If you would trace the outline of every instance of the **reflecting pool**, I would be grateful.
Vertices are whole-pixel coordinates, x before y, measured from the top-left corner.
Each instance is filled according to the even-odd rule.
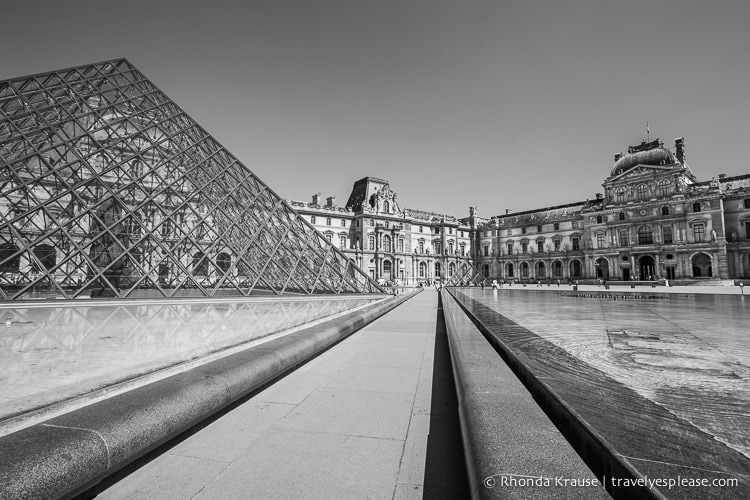
[[[11,303],[0,307],[0,421],[55,403],[86,394],[168,367],[174,366],[297,327],[352,311],[382,300],[383,296],[339,296],[272,299],[198,299],[131,301],[78,301],[74,303]]]
[[[750,297],[734,295],[644,293],[635,295],[609,292],[583,292],[523,289],[483,290],[475,288],[460,288],[452,291],[490,333],[561,400],[623,459],[648,477],[730,478],[740,481],[735,487],[699,491],[673,490],[667,496],[705,498],[735,498],[750,495]]]

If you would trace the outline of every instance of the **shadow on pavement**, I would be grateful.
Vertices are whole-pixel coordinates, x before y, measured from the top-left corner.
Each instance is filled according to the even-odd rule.
[[[424,499],[454,498],[469,498],[470,494],[462,442],[458,412],[458,403],[442,306],[442,299],[438,294],[437,325],[435,344],[430,416],[430,428],[428,437],[424,481]]]

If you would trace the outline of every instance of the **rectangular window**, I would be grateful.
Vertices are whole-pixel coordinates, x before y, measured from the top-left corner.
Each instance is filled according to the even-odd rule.
[[[508,229],[507,232],[507,236],[512,236],[512,229]]]
[[[628,246],[629,244],[628,231],[626,230],[621,230],[619,233],[619,245],[622,246]]]
[[[423,226],[420,225],[419,228],[419,232],[422,233],[423,231]]]
[[[578,237],[574,237],[571,239],[572,243],[572,247],[573,251],[578,251],[579,249],[579,239]]]
[[[558,223],[554,223],[554,230],[556,231],[560,229],[560,224]]]
[[[696,224],[693,226],[694,238],[695,242],[701,242],[705,241],[705,226],[702,224]]]
[[[537,232],[540,233],[542,232],[542,225],[538,225],[537,228]]]
[[[537,240],[537,251],[540,253],[544,252],[544,244],[543,240],[539,240],[538,242]]]
[[[746,235],[746,239],[750,240],[750,221],[746,221],[745,224]]]
[[[578,228],[578,222],[577,220],[573,220],[572,223],[572,228]]]
[[[527,229],[528,228],[524,227],[522,229],[522,234],[526,234]]]
[[[597,244],[597,248],[604,248],[605,242],[605,235],[602,233],[598,233],[596,234]]]
[[[670,226],[664,226],[663,229],[663,240],[664,244],[672,244],[673,242],[673,238],[672,227]]]
[[[507,253],[508,255],[512,255],[513,253],[513,243],[508,243],[507,246]],[[748,223],[749,225],[750,223],[750,222]]]
[[[695,212],[701,212],[701,207],[700,203],[693,203],[692,208],[694,213]]]
[[[749,209],[750,209],[750,198],[746,199],[744,199],[744,208]]]
[[[522,253],[524,254],[528,253],[528,244],[527,242],[523,242],[522,245]]]
[[[485,256],[489,256],[489,247],[485,245],[483,248],[484,257]]]
[[[554,240],[554,251],[556,252],[560,252],[561,246],[561,241],[559,240]]]

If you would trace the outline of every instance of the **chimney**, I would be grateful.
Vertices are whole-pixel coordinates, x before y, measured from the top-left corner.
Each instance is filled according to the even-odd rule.
[[[623,156],[622,152],[621,152],[614,155],[614,159],[615,163]]]
[[[327,198],[326,199],[326,206],[329,207],[334,207],[336,204],[336,200],[335,196],[331,196]]]
[[[596,193],[595,196],[597,201],[602,201],[603,199],[603,194],[601,193]]]
[[[312,204],[318,206],[322,204],[322,193],[317,193],[312,196]]]
[[[510,215],[514,212],[510,209],[506,209],[505,211],[505,215]]]
[[[686,156],[684,149],[684,137],[680,137],[675,139],[675,148],[677,160],[684,165]]]

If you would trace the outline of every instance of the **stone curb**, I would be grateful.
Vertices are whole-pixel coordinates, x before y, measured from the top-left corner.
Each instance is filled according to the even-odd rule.
[[[0,498],[33,499],[71,498],[92,487],[116,471],[265,384],[289,372],[415,295],[410,293],[360,310],[331,321],[307,328],[133,390],[70,412],[0,438]]]
[[[462,318],[462,328],[469,324],[484,341],[486,347],[492,347],[491,352],[513,376],[536,405],[554,425],[558,434],[574,449],[581,464],[588,469],[587,463],[598,476],[638,479],[643,476],[629,461],[609,445],[578,413],[562,400],[555,393],[546,383],[535,376],[528,367],[524,364],[498,339],[483,332],[477,322],[462,304],[451,295],[449,300],[457,316]],[[609,495],[616,499],[655,499],[662,500],[666,498],[659,490],[636,486],[612,490],[607,484]]]
[[[591,499],[610,498],[606,491],[598,485],[596,477],[546,415],[523,384],[492,347],[450,294],[441,294],[459,405],[459,415],[472,499],[506,498],[514,499],[537,498],[574,498]],[[531,487],[523,487],[503,485],[504,476],[518,478],[550,478],[550,484]],[[557,484],[558,478],[588,481],[591,486],[584,487]]]

